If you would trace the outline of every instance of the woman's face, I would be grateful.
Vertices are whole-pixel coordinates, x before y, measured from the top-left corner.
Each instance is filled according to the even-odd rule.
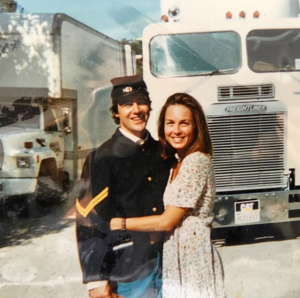
[[[182,158],[184,157],[187,150],[189,146],[194,139],[195,133],[195,126],[192,113],[190,109],[183,105],[172,105],[167,108],[165,116],[164,131],[167,142],[176,150],[178,155]]]

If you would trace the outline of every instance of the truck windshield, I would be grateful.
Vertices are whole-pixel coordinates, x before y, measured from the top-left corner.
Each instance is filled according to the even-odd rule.
[[[263,30],[254,30],[249,33],[246,40],[247,45],[248,67],[255,72],[272,72],[295,71],[300,71],[300,29],[265,29]]]
[[[232,73],[237,72],[241,65],[241,43],[239,35],[234,32],[230,31],[226,32],[192,33],[184,34],[162,35],[154,37],[150,44],[150,52],[151,70],[153,75],[159,77],[176,77],[187,76],[210,75],[215,75]]]
[[[40,110],[38,107],[30,105],[28,100],[21,98],[23,99],[18,99],[12,102],[3,100],[4,101],[0,101],[0,127],[9,126],[27,128],[31,128],[35,129],[39,128],[40,124]]]

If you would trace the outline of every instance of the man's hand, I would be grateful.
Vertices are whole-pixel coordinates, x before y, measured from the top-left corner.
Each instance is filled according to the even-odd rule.
[[[112,293],[111,290],[110,285],[104,285],[106,286],[96,288],[91,290],[89,290],[89,297],[92,298],[123,298],[123,296],[121,296],[115,293]]]
[[[111,291],[110,285],[108,283],[107,285],[90,290],[89,291],[89,297],[92,298],[109,298],[113,297]]]

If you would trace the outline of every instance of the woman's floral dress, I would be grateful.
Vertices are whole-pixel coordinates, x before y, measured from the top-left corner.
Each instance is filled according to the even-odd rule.
[[[168,205],[180,207],[190,208],[186,213],[176,228],[171,232],[166,234],[163,252],[163,298],[221,298],[225,297],[223,278],[223,271],[220,258],[217,251],[212,244],[210,235],[211,229],[210,227],[213,220],[212,211],[215,193],[214,177],[214,173],[211,160],[207,155],[199,152],[194,152],[183,159],[181,167],[177,176],[172,182],[167,185],[164,196],[164,203],[165,207]]]

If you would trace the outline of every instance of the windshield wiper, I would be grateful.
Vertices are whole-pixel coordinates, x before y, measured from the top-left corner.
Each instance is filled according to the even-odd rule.
[[[202,76],[203,75],[212,76],[218,74],[224,74],[229,73],[235,70],[233,69],[232,69],[216,70],[218,69],[210,71],[206,72],[205,72],[198,74]]]
[[[215,70],[208,72],[199,74],[202,78],[183,92],[188,93],[189,93],[194,89],[203,83],[207,80],[212,76],[218,74],[224,74],[229,73],[235,70],[233,69],[226,69],[222,70]],[[202,77],[203,75],[204,77],[204,78]]]

